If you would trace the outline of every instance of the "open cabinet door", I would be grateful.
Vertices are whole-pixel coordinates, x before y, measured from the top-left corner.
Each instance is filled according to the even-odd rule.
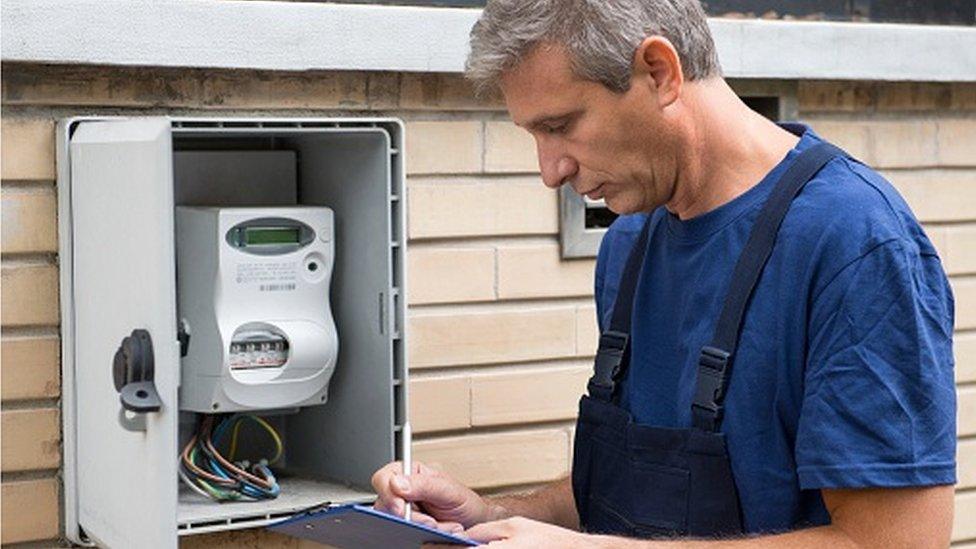
[[[74,475],[77,521],[87,538],[99,545],[114,548],[177,548],[177,442],[179,362],[176,311],[171,123],[163,117],[78,122],[70,138],[68,160],[70,175],[69,220],[71,239],[63,253],[66,293],[67,349],[73,350],[69,368],[73,393],[67,405],[74,419],[73,464],[66,458],[65,476]]]

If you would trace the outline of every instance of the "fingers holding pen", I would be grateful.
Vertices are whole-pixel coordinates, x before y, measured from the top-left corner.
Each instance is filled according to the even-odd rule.
[[[374,490],[377,494],[377,498],[373,505],[375,509],[396,515],[402,516],[405,510],[406,501],[402,494],[398,491],[393,483],[393,479],[397,476],[402,476],[403,469],[400,461],[395,461],[389,463],[375,472],[371,479],[371,483]]]
[[[399,461],[394,461],[375,472],[370,482],[378,497],[373,508],[399,516],[403,516],[405,512],[407,501],[419,501],[424,496],[415,489],[411,490],[411,480],[403,472],[403,463]],[[411,465],[411,475],[419,475],[432,470],[425,465],[416,462]]]
[[[374,508],[399,516],[404,516],[408,502],[413,504],[413,509],[433,518],[439,522],[456,523],[468,527],[484,520],[487,513],[487,505],[483,498],[445,473],[424,463],[414,462],[411,467],[412,472],[409,476],[403,474],[402,462],[391,462],[375,473],[372,480],[373,487],[378,495]]]

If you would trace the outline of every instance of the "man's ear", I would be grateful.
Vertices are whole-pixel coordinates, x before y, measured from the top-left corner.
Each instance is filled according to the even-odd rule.
[[[677,100],[684,82],[683,73],[680,59],[674,46],[668,39],[662,36],[653,36],[644,39],[636,49],[634,61],[634,78],[637,85],[646,85],[652,88],[652,92],[657,96],[659,107],[663,108],[669,106]]]

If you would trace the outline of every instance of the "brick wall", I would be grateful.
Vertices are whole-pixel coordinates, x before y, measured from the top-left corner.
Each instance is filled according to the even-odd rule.
[[[207,114],[322,116],[371,112],[400,116],[407,121],[408,150],[411,409],[417,459],[438,463],[467,483],[487,491],[510,490],[558,478],[568,470],[576,401],[585,384],[597,337],[592,300],[592,260],[559,260],[557,196],[539,183],[532,141],[508,122],[498,100],[475,101],[458,76],[363,73],[280,75],[269,73],[50,67],[4,65],[2,95],[2,443],[2,543],[55,539],[59,535],[60,395],[54,154],[54,120],[78,114]],[[954,540],[976,540],[976,85],[892,84],[812,82],[799,84],[800,118],[885,173],[906,196],[936,244],[951,275],[957,302],[957,377],[960,384],[960,482]],[[186,547],[301,547],[298,542],[262,533],[246,532],[189,538]]]

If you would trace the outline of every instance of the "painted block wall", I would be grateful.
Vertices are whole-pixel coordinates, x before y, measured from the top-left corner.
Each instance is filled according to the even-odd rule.
[[[597,339],[592,292],[593,260],[560,260],[557,194],[541,185],[532,140],[509,122],[498,99],[475,100],[460,76],[377,73],[283,73],[163,69],[77,68],[5,64],[2,68],[2,242],[0,248],[2,275],[2,532],[0,542],[53,544],[60,534],[59,301],[54,150],[54,123],[59,118],[84,114],[265,116],[396,115],[407,121],[411,397],[416,459],[435,463],[477,488],[489,493],[517,490],[558,478],[568,471],[576,402],[585,385]],[[954,540],[976,548],[976,84],[799,82],[799,118],[886,174],[907,198],[939,250],[952,281],[957,303],[957,379],[959,383],[959,482]],[[255,531],[188,538],[184,547],[306,547],[296,541]]]

